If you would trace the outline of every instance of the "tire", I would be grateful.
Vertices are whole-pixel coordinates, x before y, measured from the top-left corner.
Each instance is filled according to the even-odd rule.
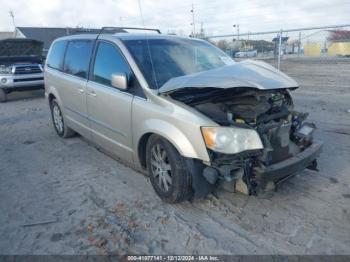
[[[166,202],[171,203],[178,203],[184,201],[189,200],[193,194],[191,184],[191,176],[183,158],[174,147],[174,146],[160,136],[152,135],[147,142],[146,151],[146,163],[150,180],[155,191],[160,198]]]
[[[2,89],[0,89],[0,103],[5,102],[7,100],[7,96],[6,92]]]
[[[56,132],[60,137],[67,138],[74,136],[76,134],[75,131],[68,127],[65,123],[64,119],[63,114],[56,100],[57,99],[53,99],[50,105],[51,111],[52,121]]]

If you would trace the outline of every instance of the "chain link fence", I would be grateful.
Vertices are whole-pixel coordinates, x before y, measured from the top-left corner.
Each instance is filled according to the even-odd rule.
[[[323,62],[338,60],[350,60],[350,25],[336,25],[332,26],[327,26],[307,28],[271,31],[265,32],[248,32],[240,35],[234,34],[207,36],[204,38],[217,46],[236,60],[252,59],[265,60],[281,70],[288,65],[288,61],[310,61],[308,60]]]

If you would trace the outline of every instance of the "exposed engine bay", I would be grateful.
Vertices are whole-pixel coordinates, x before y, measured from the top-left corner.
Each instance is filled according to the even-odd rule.
[[[313,139],[312,135],[315,128],[314,124],[305,121],[308,114],[294,111],[292,98],[288,89],[259,90],[252,88],[220,89],[212,88],[204,88],[192,93],[190,89],[180,90],[170,95],[175,99],[180,101],[194,108],[217,123],[221,126],[236,127],[256,130],[261,138],[264,148],[260,150],[245,151],[237,154],[224,154],[208,150],[212,165],[204,169],[203,174],[210,184],[220,181],[224,183],[231,183],[236,190],[248,194],[254,194],[269,187],[273,187],[281,181],[298,171],[306,167],[316,170],[317,164],[314,156],[307,159],[301,164],[294,164],[285,168],[281,163],[291,162],[296,161],[295,157],[312,145]]]

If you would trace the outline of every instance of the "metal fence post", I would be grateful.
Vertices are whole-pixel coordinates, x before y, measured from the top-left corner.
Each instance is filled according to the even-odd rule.
[[[282,43],[282,30],[281,28],[279,36],[279,40],[278,55],[278,70],[280,70],[281,60]]]
[[[298,57],[300,57],[301,51],[301,31],[299,32],[298,47]]]

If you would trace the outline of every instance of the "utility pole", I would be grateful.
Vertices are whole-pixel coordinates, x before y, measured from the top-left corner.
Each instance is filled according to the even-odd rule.
[[[15,20],[14,14],[12,10],[10,10],[9,13],[12,19],[13,24],[14,28],[14,36],[16,39],[17,34],[17,30]]]
[[[233,27],[237,29],[237,37],[236,41],[237,39],[235,46],[237,46],[239,51],[241,51],[241,46],[239,40],[239,24],[234,24]]]
[[[237,41],[239,41],[239,29],[240,25],[238,24],[234,24],[233,27],[237,28]]]
[[[191,8],[192,18],[192,24],[191,22],[192,28],[192,37],[195,37],[195,19],[194,8],[194,4],[192,4],[192,10]]]
[[[278,68],[280,71],[281,60],[282,44],[282,29],[280,30],[279,39],[278,54]]]
[[[203,22],[201,22],[201,26],[200,33],[202,37],[204,37],[204,33]]]

